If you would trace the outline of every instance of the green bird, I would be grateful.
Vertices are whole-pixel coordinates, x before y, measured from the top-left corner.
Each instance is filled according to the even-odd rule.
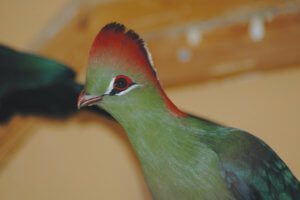
[[[105,26],[97,35],[91,47],[88,62],[85,88],[79,97],[78,102],[78,108],[90,105],[96,105],[109,113],[123,126],[138,157],[148,186],[154,199],[162,200],[166,199],[235,200],[295,200],[300,199],[300,185],[298,181],[286,165],[270,147],[258,138],[242,130],[223,126],[189,115],[179,110],[169,99],[160,84],[153,65],[151,55],[142,39],[132,30],[127,30],[122,24],[112,23]]]

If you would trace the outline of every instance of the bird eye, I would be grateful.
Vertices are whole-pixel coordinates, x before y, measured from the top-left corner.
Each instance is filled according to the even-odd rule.
[[[132,80],[126,76],[122,75],[120,75],[116,77],[113,85],[114,87],[114,89],[121,90],[125,90],[132,84]]]
[[[115,77],[114,77],[109,84],[109,85],[104,95],[113,96],[120,96],[125,94],[131,91],[132,90],[137,87],[138,87],[143,85],[138,84],[133,81],[128,77],[124,75],[119,75]]]

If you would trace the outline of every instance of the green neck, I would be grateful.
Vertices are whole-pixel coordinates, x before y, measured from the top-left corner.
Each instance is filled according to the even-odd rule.
[[[102,103],[102,107],[108,111],[124,128],[137,155],[141,164],[145,178],[150,189],[155,198],[166,199],[179,199],[199,197],[203,199],[210,199],[211,194],[206,194],[206,187],[199,187],[206,185],[207,180],[212,177],[220,183],[216,189],[220,194],[231,195],[226,193],[226,188],[223,183],[219,173],[211,173],[218,170],[218,165],[215,153],[202,144],[199,138],[199,134],[205,133],[208,125],[204,122],[188,117],[177,117],[167,109],[161,93],[154,88],[149,87],[145,87],[144,90],[134,90],[124,96],[122,103],[111,98],[108,104]]]
[[[122,103],[116,99],[116,103],[112,97],[106,105],[105,101],[101,106],[105,109],[122,125],[139,157],[140,158],[142,157],[141,152],[154,149],[159,151],[162,148],[156,148],[161,142],[165,147],[169,143],[175,143],[180,140],[183,141],[182,138],[187,136],[182,129],[185,129],[183,124],[187,117],[178,117],[169,111],[159,90],[155,87],[148,86],[143,88],[139,88],[130,92],[123,97]]]

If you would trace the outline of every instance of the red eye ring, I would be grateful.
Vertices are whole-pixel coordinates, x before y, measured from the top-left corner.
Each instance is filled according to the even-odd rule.
[[[114,83],[113,85],[114,89],[121,90],[125,90],[132,84],[132,80],[128,77],[124,75],[119,75],[115,78]]]

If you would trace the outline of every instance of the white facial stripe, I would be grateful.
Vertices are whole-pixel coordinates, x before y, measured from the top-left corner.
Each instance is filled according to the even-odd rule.
[[[152,56],[149,50],[148,49],[147,45],[144,41],[144,47],[147,53],[147,56],[152,68],[153,68],[154,71],[156,71],[155,67],[154,69],[154,64],[152,58]]]
[[[116,78],[115,76],[111,81],[105,93],[103,94],[106,95],[110,94],[110,93],[113,89],[114,88],[113,85]]]
[[[125,94],[138,87],[143,86],[139,84],[135,84],[131,86],[125,90],[114,95],[119,96],[120,96]]]
[[[125,90],[115,94],[116,96],[120,96],[127,93],[136,88],[142,86],[141,84],[135,84],[129,87]],[[104,94],[105,95],[109,95],[114,88],[114,85],[113,87],[116,78],[117,76],[115,77],[111,80],[109,85]]]
[[[154,70],[156,78],[157,78],[158,81],[160,79],[158,78],[156,72],[157,74],[157,71],[155,67],[154,68],[154,64],[151,53],[150,52],[148,49],[146,42],[144,42],[144,47],[146,51],[148,59],[151,65],[151,68]]]

